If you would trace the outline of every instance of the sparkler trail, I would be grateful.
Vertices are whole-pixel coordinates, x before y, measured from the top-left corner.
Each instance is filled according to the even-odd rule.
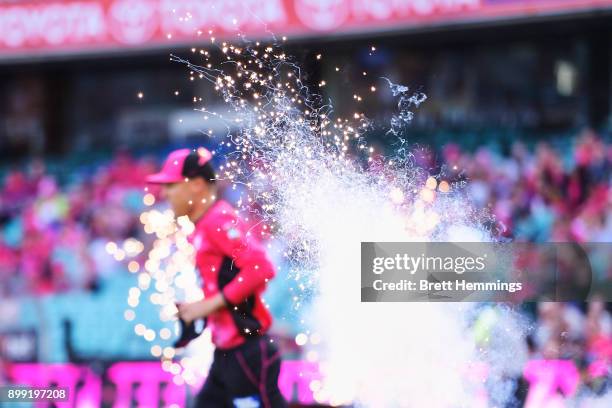
[[[397,136],[403,144],[405,141],[400,135],[404,134],[404,129],[413,120],[414,114],[412,108],[416,108],[428,98],[424,93],[418,92],[410,95],[408,86],[393,83],[387,78],[382,77],[388,84],[393,96],[398,98],[397,109],[398,107],[398,113],[392,116],[390,123],[390,127],[387,133]]]

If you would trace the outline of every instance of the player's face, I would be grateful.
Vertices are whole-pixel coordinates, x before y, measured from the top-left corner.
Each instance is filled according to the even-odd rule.
[[[163,185],[161,193],[162,198],[168,201],[176,217],[190,215],[194,208],[198,206],[198,200],[202,200],[203,197],[207,197],[209,192],[207,183],[199,178],[198,178],[187,181]]]
[[[191,195],[191,190],[188,182],[179,182],[177,183],[167,184],[162,186],[161,197],[167,200],[176,217],[187,215],[189,215],[190,210],[190,206],[189,202],[192,200]]]

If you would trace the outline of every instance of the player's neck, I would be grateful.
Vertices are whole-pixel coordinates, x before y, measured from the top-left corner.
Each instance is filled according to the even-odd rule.
[[[196,224],[206,213],[214,204],[217,200],[215,195],[210,195],[212,196],[207,196],[197,201],[193,207],[193,211],[189,214],[189,218],[192,223]]]

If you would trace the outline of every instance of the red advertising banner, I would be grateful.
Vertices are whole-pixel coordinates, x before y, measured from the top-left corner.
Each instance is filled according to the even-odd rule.
[[[208,39],[210,29],[218,38],[227,38],[242,33],[252,38],[268,36],[272,33],[297,37],[337,35],[378,31],[389,31],[440,25],[523,18],[608,9],[612,9],[612,0],[0,0],[0,58],[19,57],[31,57],[39,55],[113,51],[135,48],[156,48],[195,43]]]

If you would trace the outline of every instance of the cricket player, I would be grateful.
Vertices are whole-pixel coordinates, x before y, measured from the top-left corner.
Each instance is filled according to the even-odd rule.
[[[166,160],[160,172],[149,176],[147,182],[162,185],[161,197],[169,202],[176,217],[187,216],[195,225],[195,230],[189,238],[196,250],[196,265],[202,277],[205,298],[201,301],[179,305],[179,316],[187,325],[197,319],[206,319],[215,346],[214,359],[204,386],[196,398],[196,408],[249,407],[275,408],[287,406],[277,384],[280,367],[280,355],[275,345],[266,334],[273,320],[261,298],[267,282],[274,277],[274,269],[261,246],[248,236],[246,226],[237,216],[234,208],[226,201],[218,199],[214,168],[211,163],[212,155],[207,149],[200,148],[196,150],[184,149],[173,151]]]

